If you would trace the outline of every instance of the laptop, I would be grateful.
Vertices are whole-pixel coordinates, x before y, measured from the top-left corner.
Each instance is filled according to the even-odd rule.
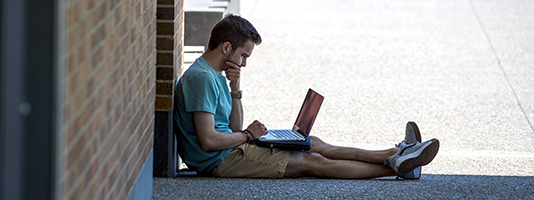
[[[293,150],[299,150],[306,151],[311,149],[311,141],[309,136],[313,125],[323,101],[324,97],[310,88],[308,91],[294,125],[292,129],[276,129],[268,130],[268,134],[262,136],[255,141],[256,145],[266,147]]]

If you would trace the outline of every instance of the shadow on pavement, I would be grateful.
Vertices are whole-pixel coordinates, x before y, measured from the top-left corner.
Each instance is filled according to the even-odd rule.
[[[404,199],[426,199],[430,198],[451,199],[486,199],[490,198],[505,199],[534,199],[534,177],[528,176],[502,176],[468,175],[442,175],[424,174],[420,180],[397,180],[393,177],[363,180],[347,180],[308,178],[285,179],[245,179],[200,177],[184,174],[180,177],[174,178],[154,178],[154,199],[235,199],[279,199],[283,198],[298,199],[320,199],[331,198],[352,199],[356,198],[385,199],[397,198]]]

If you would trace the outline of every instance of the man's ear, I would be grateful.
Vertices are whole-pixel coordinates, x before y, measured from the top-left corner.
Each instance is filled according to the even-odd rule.
[[[222,45],[222,53],[225,55],[229,54],[232,50],[232,46],[230,42],[226,41],[228,42],[224,42]]]

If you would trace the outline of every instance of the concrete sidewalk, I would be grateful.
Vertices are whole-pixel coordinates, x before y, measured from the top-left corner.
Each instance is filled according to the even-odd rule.
[[[534,11],[533,1],[382,1],[257,0],[242,2],[242,15],[251,21],[262,35],[263,43],[255,49],[242,72],[243,103],[245,110],[245,126],[257,118],[271,128],[287,128],[292,126],[307,89],[311,87],[326,97],[311,133],[332,144],[370,149],[390,148],[403,139],[406,121],[416,121],[425,139],[438,138],[441,143],[440,152],[431,164],[423,168],[424,177],[418,181],[396,181],[392,178],[368,180],[329,180],[312,178],[275,180],[251,179],[230,179],[187,177],[171,179],[154,179],[154,198],[253,198],[386,198],[511,198],[534,199]]]
[[[393,179],[351,180],[318,179],[312,178],[286,179],[236,179],[214,178],[183,178],[167,179],[159,178],[155,179],[154,192],[154,199],[534,199],[534,194],[532,190],[534,182],[532,177],[516,176],[487,176],[465,175],[424,175],[419,181],[400,181]]]

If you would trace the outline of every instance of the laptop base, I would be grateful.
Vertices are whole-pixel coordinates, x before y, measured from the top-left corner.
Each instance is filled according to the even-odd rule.
[[[254,143],[258,146],[262,147],[271,148],[271,152],[273,148],[274,148],[293,151],[307,151],[311,149],[312,145],[311,138],[308,136],[305,141],[274,141],[276,142],[263,141],[255,140]]]

